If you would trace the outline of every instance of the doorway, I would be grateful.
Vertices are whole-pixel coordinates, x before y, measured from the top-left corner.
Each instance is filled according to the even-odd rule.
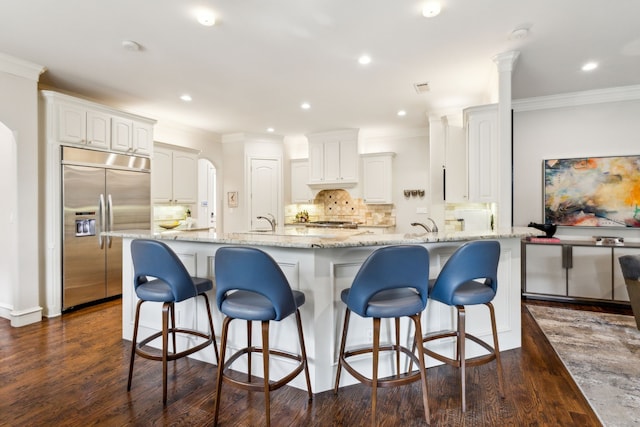
[[[248,228],[258,230],[271,228],[269,222],[263,219],[257,219],[258,216],[268,217],[272,215],[274,219],[279,221],[281,201],[280,192],[281,171],[279,159],[261,159],[253,158],[250,162],[250,197],[249,201],[250,205],[249,209],[250,215]]]

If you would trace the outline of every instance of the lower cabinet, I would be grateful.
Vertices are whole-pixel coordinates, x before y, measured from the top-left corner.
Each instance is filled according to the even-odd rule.
[[[524,296],[546,297],[558,299],[593,301],[620,302],[624,303],[629,301],[623,277],[620,269],[618,258],[623,255],[632,254],[640,254],[640,247],[610,246],[601,246],[584,242],[573,241],[557,243],[538,243],[522,242],[522,290]]]

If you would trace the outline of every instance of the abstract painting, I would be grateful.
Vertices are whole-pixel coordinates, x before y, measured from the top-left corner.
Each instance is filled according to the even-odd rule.
[[[617,157],[596,157],[565,159],[552,159],[544,161],[544,184],[545,222],[566,226],[619,227],[640,227],[640,156],[619,156]]]

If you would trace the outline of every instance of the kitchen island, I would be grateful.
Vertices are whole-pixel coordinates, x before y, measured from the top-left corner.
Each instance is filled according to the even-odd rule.
[[[193,231],[153,233],[133,230],[113,234],[123,238],[123,339],[131,340],[137,298],[132,286],[133,270],[130,249],[131,239],[146,238],[162,240],[174,250],[192,275],[215,278],[214,263],[216,249],[229,245],[243,245],[257,247],[270,254],[282,269],[292,288],[305,292],[306,301],[301,310],[313,392],[321,392],[333,388],[340,336],[345,310],[340,298],[341,291],[349,286],[366,257],[381,245],[412,244],[425,246],[430,252],[430,277],[435,278],[447,259],[464,242],[481,239],[496,239],[502,244],[498,276],[498,292],[494,300],[501,351],[521,346],[520,291],[520,239],[538,233],[531,228],[514,228],[489,232],[404,234],[369,234],[359,230],[313,229],[298,227],[266,232],[224,233]],[[424,333],[452,328],[455,320],[455,309],[430,300],[422,316]],[[181,326],[206,330],[208,321],[201,297],[176,304],[176,320]],[[295,322],[292,317],[271,325],[271,346],[298,353]],[[492,343],[490,322],[484,306],[474,306],[467,309],[468,331]],[[351,316],[349,346],[368,345],[372,336],[372,320]],[[160,303],[145,303],[140,323],[141,338],[161,329]],[[229,344],[233,349],[243,346],[246,341],[246,327],[243,321],[231,324]],[[393,336],[393,321],[383,320],[380,340],[390,342]],[[274,378],[288,368],[289,361],[275,358],[271,362]],[[221,331],[222,317],[215,305],[215,292],[210,295],[217,334]],[[212,348],[207,348],[192,356],[207,362],[216,363]],[[392,374],[392,360],[381,357],[380,377]],[[404,318],[401,324],[401,338],[410,344],[413,334]],[[470,342],[467,355],[482,354],[483,350]],[[261,376],[261,361],[256,357],[251,371]],[[342,375],[341,386],[357,383],[350,375]],[[436,348],[453,354],[452,341]],[[363,358],[360,368],[370,373],[370,359]],[[304,389],[304,380],[301,375],[291,385]],[[259,328],[254,328],[253,343],[260,343]],[[429,359],[428,366],[436,365],[436,361]]]

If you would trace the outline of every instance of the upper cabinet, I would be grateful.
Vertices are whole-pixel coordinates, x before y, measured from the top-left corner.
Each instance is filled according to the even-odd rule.
[[[132,154],[141,155],[151,155],[152,142],[153,138],[152,126],[147,124],[117,117],[114,117],[111,122],[112,124],[112,129],[111,150]]]
[[[392,189],[392,178],[393,174],[392,167],[392,163],[395,153],[375,153],[373,154],[365,154],[361,155],[363,172],[363,199],[365,203],[372,204],[393,204]]]
[[[197,152],[166,145],[159,145],[155,144],[151,170],[152,180],[152,197],[154,203],[171,203],[192,204],[197,202]]]
[[[120,111],[95,103],[71,96],[50,91],[41,91],[45,101],[45,112],[52,120],[47,119],[47,131],[48,139],[52,142],[81,145],[91,148],[121,152],[145,156],[150,156],[152,152],[153,128],[155,121],[142,117]]]
[[[498,120],[497,105],[491,105],[469,108],[464,111],[464,117],[467,134],[468,164],[468,190],[470,202],[496,202],[498,197]]]
[[[314,198],[313,193],[307,183],[309,179],[309,163],[307,159],[295,159],[290,161],[291,177],[291,203],[312,203]]]
[[[56,110],[56,118],[55,122],[57,129],[57,139],[61,142],[65,142],[77,144],[82,144],[94,147],[108,149],[111,137],[111,115],[97,111],[89,110],[78,105],[63,103],[58,103]]]
[[[444,198],[447,203],[464,203],[469,201],[468,169],[467,140],[464,128],[457,126],[451,126],[447,125],[445,129],[445,165],[443,169],[444,193]]]
[[[328,188],[354,187],[358,182],[359,169],[358,142],[358,129],[352,129],[344,130],[325,132],[307,135],[309,143],[309,169],[308,184],[312,186]]]

